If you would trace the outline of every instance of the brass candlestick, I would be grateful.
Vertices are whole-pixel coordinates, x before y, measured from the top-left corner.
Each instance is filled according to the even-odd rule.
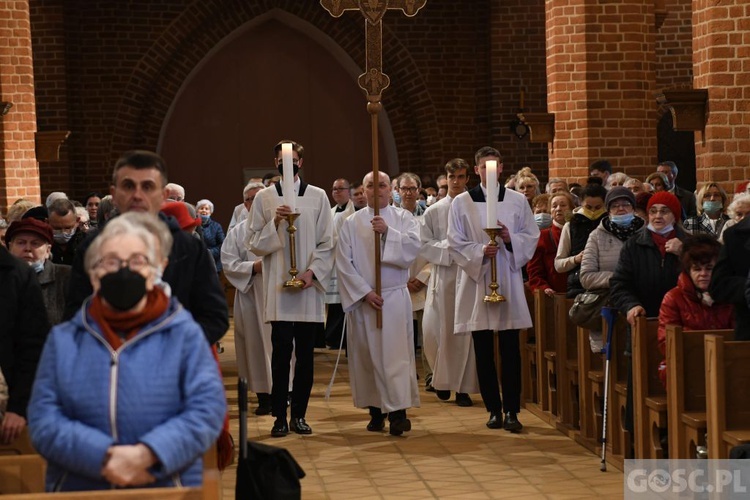
[[[305,283],[296,277],[299,272],[296,266],[296,241],[295,234],[297,229],[294,225],[295,220],[299,217],[300,213],[291,213],[286,216],[288,223],[287,233],[289,233],[290,251],[290,261],[291,267],[289,272],[291,279],[286,281],[283,286],[286,288],[290,288],[301,289]]]
[[[489,295],[485,295],[484,302],[489,303],[497,303],[506,301],[505,297],[497,292],[499,286],[497,280],[497,275],[496,256],[491,259],[491,282],[489,286],[491,291]],[[484,230],[488,235],[490,237],[489,246],[497,247],[496,237],[500,234],[500,228],[485,228]]]

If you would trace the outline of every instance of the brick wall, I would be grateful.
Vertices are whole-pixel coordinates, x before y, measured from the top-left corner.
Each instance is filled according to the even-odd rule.
[[[714,181],[722,183],[733,192],[736,185],[750,176],[750,4],[738,0],[720,5],[706,0],[695,0],[693,4],[694,72],[694,87],[709,89],[708,118],[704,133],[696,133],[696,160],[698,168],[698,181]]]
[[[550,174],[563,177],[585,179],[589,163],[605,157],[612,162],[614,169],[641,176],[652,170],[656,157],[656,115],[653,95],[655,83],[654,64],[655,54],[653,16],[653,4],[634,1],[603,3],[587,0],[547,0],[548,99],[550,112],[555,113],[556,131],[554,149],[550,153]]]
[[[693,67],[692,54],[692,0],[671,0],[666,2],[667,17],[656,34],[656,90],[678,88],[692,88]]]
[[[0,100],[14,103],[8,114],[0,118],[0,209],[4,210],[11,203],[21,197],[37,202],[40,196],[37,167],[35,157],[35,137],[36,125],[33,70],[28,1],[8,1],[0,0]]]

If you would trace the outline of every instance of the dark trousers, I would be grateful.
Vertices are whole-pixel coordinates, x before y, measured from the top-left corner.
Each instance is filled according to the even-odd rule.
[[[325,344],[330,347],[338,349],[341,344],[342,336],[342,331],[345,336],[345,314],[342,305],[339,303],[329,303],[327,311],[327,319],[325,329]],[[346,347],[346,340],[344,340],[343,346]]]
[[[287,400],[288,394],[290,365],[293,349],[296,355],[291,407],[291,418],[304,418],[307,408],[313,382],[313,358],[316,330],[321,327],[321,323],[276,321],[272,323],[272,414],[276,417],[286,417]]]
[[[488,412],[520,412],[521,374],[521,365],[519,341],[519,330],[515,330],[506,330],[498,332],[501,363],[502,397],[501,400],[494,355],[494,347],[493,330],[472,331],[472,335],[481,396]]]

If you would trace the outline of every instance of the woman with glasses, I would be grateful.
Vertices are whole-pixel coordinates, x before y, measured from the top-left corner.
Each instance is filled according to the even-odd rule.
[[[734,306],[730,304],[715,304],[708,291],[712,274],[722,245],[714,238],[706,233],[687,237],[683,245],[681,258],[682,272],[678,278],[677,286],[670,290],[664,298],[659,311],[658,343],[662,358],[666,353],[666,325],[677,325],[689,330],[733,329],[735,325],[734,316]],[[666,386],[666,363],[664,359],[659,366],[659,377]]]
[[[600,223],[590,234],[585,247],[580,272],[580,282],[587,291],[598,290],[606,290],[610,288],[609,282],[616,267],[623,246],[645,223],[643,219],[635,216],[635,195],[627,188],[620,186],[611,189],[607,194],[605,201],[607,212]],[[590,347],[593,352],[600,352],[603,346],[602,335],[601,331],[590,331]]]
[[[45,345],[39,365],[28,411],[30,433],[33,445],[48,462],[46,486],[49,491],[99,490],[131,486],[143,487],[192,486],[202,483],[202,455],[216,439],[221,429],[226,408],[223,386],[216,364],[200,327],[160,281],[172,244],[172,237],[166,225],[150,214],[130,212],[111,220],[87,250],[84,262],[94,293],[71,320],[52,329]]]
[[[716,238],[720,235],[725,224],[729,219],[726,212],[728,198],[726,192],[716,183],[711,182],[704,185],[700,190],[697,197],[698,215],[687,218],[684,222],[685,231],[689,234],[707,234]]]

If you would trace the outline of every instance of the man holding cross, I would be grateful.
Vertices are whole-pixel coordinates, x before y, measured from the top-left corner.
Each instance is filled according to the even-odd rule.
[[[349,313],[348,348],[350,379],[354,404],[357,408],[369,408],[371,418],[367,431],[378,432],[383,430],[386,413],[390,423],[390,435],[400,435],[412,428],[406,413],[407,408],[419,406],[419,398],[416,378],[411,301],[407,285],[410,266],[420,250],[419,222],[409,212],[389,205],[390,180],[387,174],[379,171],[379,182],[374,182],[373,172],[366,175],[363,182],[369,207],[357,212],[345,220],[338,234],[336,261],[341,299],[344,311]],[[380,295],[375,290],[375,266],[373,256],[373,232],[379,236],[382,263],[381,272],[382,285]],[[377,328],[376,311],[384,311],[382,328]],[[375,216],[373,209],[376,189],[380,215]]]

